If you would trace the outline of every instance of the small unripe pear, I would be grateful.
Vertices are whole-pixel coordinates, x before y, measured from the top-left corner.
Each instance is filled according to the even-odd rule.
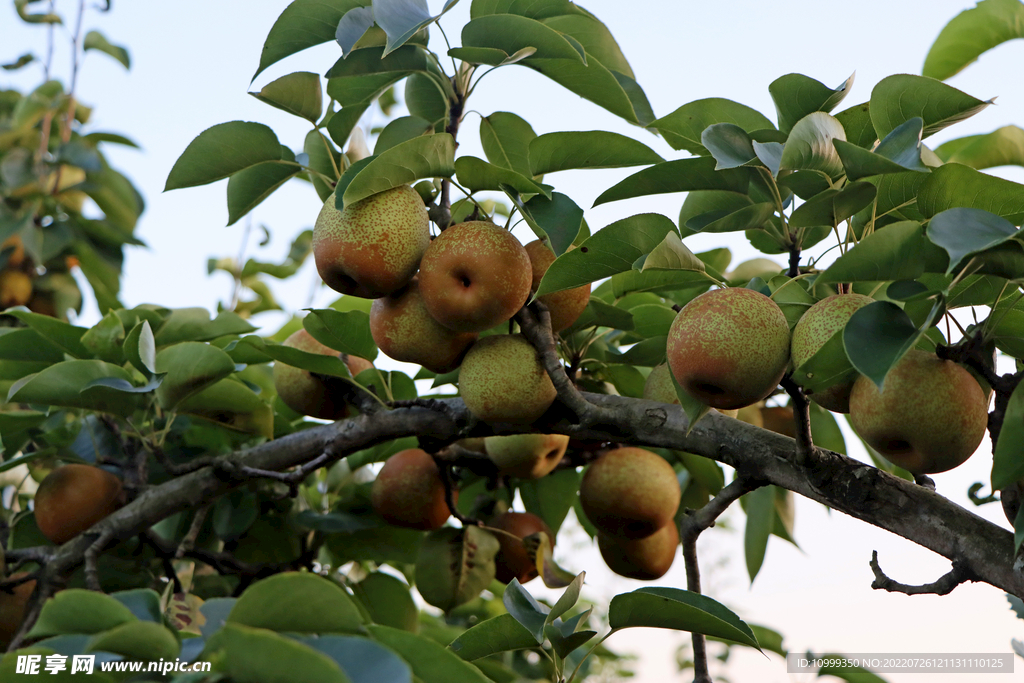
[[[343,396],[336,390],[309,372],[280,362],[275,362],[273,369],[274,384],[279,397],[291,409],[308,416],[332,420],[342,419],[350,414],[350,407]],[[300,329],[288,337],[282,344],[305,352],[338,357],[344,361],[353,377],[373,366],[368,360],[341,353],[324,345],[311,336],[305,329]]]
[[[675,389],[675,385],[668,365],[664,363],[653,368],[646,379],[643,391],[643,398],[668,404],[679,405],[680,401]]]
[[[521,335],[493,335],[482,338],[474,344],[464,358],[459,374],[459,390],[468,409],[478,419],[490,422],[504,422],[527,424],[534,422],[550,407],[556,396],[556,391],[549,377],[538,359],[536,349]]]
[[[587,517],[597,529],[611,535],[628,538],[647,537],[673,520],[681,499],[681,490],[675,471],[666,460],[649,451],[633,447],[623,447],[608,451],[588,467],[581,482],[579,493],[582,507]]]
[[[427,211],[418,193],[411,186],[403,185],[371,196],[349,205],[339,211],[335,206],[335,194],[329,196],[319,214],[314,227],[312,246],[318,273],[328,286],[342,293],[369,298],[377,298],[401,289],[411,280],[430,241]]]
[[[496,578],[503,583],[508,583],[515,577],[523,584],[538,576],[535,561],[531,559],[523,544],[514,540],[505,534],[494,534],[500,545],[500,549],[495,558],[496,570]],[[555,535],[547,524],[539,517],[531,513],[521,512],[506,512],[492,519],[488,526],[499,529],[520,539],[542,531],[548,536],[553,547],[555,541]]]
[[[579,317],[590,301],[591,283],[579,287],[560,291],[538,297],[538,300],[547,306],[550,312],[552,331],[558,332],[571,326]],[[540,240],[535,240],[524,246],[531,262],[532,280],[531,290],[535,292],[538,288],[541,280],[555,258],[555,254],[547,244]]]
[[[910,351],[887,373],[881,393],[872,380],[862,375],[855,383],[850,398],[850,423],[862,438],[889,461],[915,474],[939,473],[955,468],[968,459],[980,445],[987,427],[987,399],[977,381],[959,365],[926,352],[914,349]]]
[[[524,248],[510,232],[499,226],[485,221],[467,221],[449,227],[431,242],[423,256],[419,277],[419,287],[425,305],[430,315],[443,325],[453,330],[463,332],[481,332],[508,320],[525,304],[530,293],[531,273],[530,260]]]
[[[787,369],[790,353],[790,333],[785,315],[774,301],[759,292],[741,288],[711,290],[690,301],[677,315],[670,328],[667,349],[668,363],[677,382],[692,396],[712,407],[720,409],[738,409],[764,399],[777,387]]]
[[[816,303],[805,312],[793,330],[791,348],[793,367],[797,368],[812,357],[834,334],[841,334],[850,318],[857,310],[875,301],[869,296],[853,293],[830,296]],[[828,410],[843,413],[849,413],[849,397],[856,377],[848,381],[842,382],[826,389],[809,394],[809,398]]]
[[[433,458],[422,449],[407,449],[394,454],[387,460],[375,479],[371,491],[371,501],[374,511],[389,523],[396,526],[425,530],[439,529],[451,515],[445,499],[444,484]]]
[[[527,479],[536,479],[547,475],[559,464],[567,448],[569,440],[568,435],[552,434],[514,434],[516,435],[486,437],[485,442],[486,453],[499,468],[502,474]]]
[[[597,535],[598,547],[607,566],[615,573],[625,577],[642,580],[653,580],[662,577],[669,569],[673,563],[679,543],[678,530],[673,520],[651,535],[638,539],[628,539],[611,536],[598,531]]]

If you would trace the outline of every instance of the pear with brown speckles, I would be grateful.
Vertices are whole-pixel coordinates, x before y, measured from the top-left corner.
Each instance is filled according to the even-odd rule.
[[[482,332],[512,318],[526,302],[530,294],[532,271],[530,259],[521,243],[508,231],[487,221],[468,221],[449,227],[430,243],[422,260],[419,276],[419,287],[425,305],[431,316],[447,328],[460,332]]]
[[[338,210],[335,206],[335,194],[329,196],[319,214],[314,227],[312,247],[318,272],[327,286],[342,293],[368,298],[378,298],[399,290],[411,280],[430,241],[427,211],[418,193],[407,184],[371,196]]]
[[[611,536],[599,531],[596,536],[600,552],[605,563],[616,574],[630,578],[641,580],[654,580],[663,576],[673,564],[679,544],[678,530],[674,521],[670,522],[649,536],[638,539],[628,539]]]
[[[681,489],[674,469],[664,458],[644,449],[632,447],[621,447],[606,452],[588,467],[584,474],[579,491],[581,505],[586,516],[598,530],[614,536],[633,539],[646,537],[672,522],[681,500]]]
[[[472,346],[463,361],[459,377],[459,390],[467,407],[476,419],[491,422],[503,422],[530,424],[539,418],[553,402],[556,396],[556,390],[538,358],[536,350],[522,335],[493,335],[482,338]]]
[[[591,286],[589,283],[579,287],[559,291],[537,298],[549,308],[552,330],[558,332],[571,326],[583,312],[590,300]],[[532,274],[532,290],[536,291],[544,274],[557,257],[545,241],[535,240],[524,246],[531,262]]]
[[[350,406],[336,389],[308,371],[288,365],[278,361],[273,366],[273,377],[275,388],[281,401],[298,413],[323,419],[335,420],[347,417],[350,413]],[[336,356],[344,361],[353,377],[363,371],[373,367],[371,362],[363,358],[342,353],[328,347],[314,338],[303,328],[290,335],[282,344],[309,353]]]
[[[757,291],[741,288],[727,288],[710,291],[695,298],[680,310],[670,328],[667,346],[667,358],[672,374],[685,391],[705,404],[718,409],[738,409],[764,399],[777,387],[787,368],[790,356],[790,331],[785,315],[774,301]]]

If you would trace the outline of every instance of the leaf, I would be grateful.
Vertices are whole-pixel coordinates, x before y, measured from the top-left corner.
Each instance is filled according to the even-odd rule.
[[[1011,395],[1005,411],[1004,423],[995,446],[991,478],[993,490],[998,491],[1010,486],[1024,478],[1024,389],[1019,383]]]
[[[826,190],[805,202],[793,212],[790,221],[790,228],[821,226],[834,227],[853,216],[862,209],[870,205],[876,196],[877,188],[871,183],[862,181],[847,184],[840,190]]]
[[[862,103],[837,113],[835,117],[843,126],[849,143],[854,144],[866,150],[872,149],[878,138],[871,121],[869,110],[869,103]]]
[[[372,7],[355,7],[346,12],[339,21],[334,36],[335,40],[341,48],[343,55],[348,55],[355,45],[374,24],[374,13]]]
[[[171,169],[164,187],[164,191],[198,186],[214,182],[262,162],[277,161],[281,160],[281,147],[273,130],[263,124],[237,121],[216,125],[204,131],[189,144]]]
[[[139,623],[135,616],[120,602],[113,597],[97,592],[81,589],[70,588],[61,591],[43,604],[41,612],[29,635],[33,639],[48,636],[70,634],[96,634],[129,623]]]
[[[427,6],[426,0],[373,0],[373,18],[376,24],[385,32],[387,39],[384,54],[385,56],[406,43],[421,29],[433,22],[447,11],[455,2],[450,2],[446,4],[442,13],[436,16],[431,15]]]
[[[1017,236],[1018,230],[1012,223],[987,211],[967,208],[955,208],[943,211],[932,217],[927,228],[927,236],[930,241],[946,250],[950,258],[946,274],[951,274],[968,256],[982,252],[1004,243]]]
[[[706,269],[705,263],[695,255],[682,242],[677,233],[673,230],[666,233],[663,239],[647,256],[640,272],[651,270],[680,270],[704,273]]]
[[[741,128],[734,124],[724,123],[710,125],[701,135],[701,141],[716,161],[715,171],[734,168],[750,164],[757,156],[750,136]]]
[[[166,375],[163,382],[157,391],[157,397],[162,407],[172,409],[185,398],[226,377],[235,371],[235,363],[227,353],[211,345],[199,342],[182,342],[166,348],[157,353],[155,362],[157,371]]]
[[[510,614],[506,613],[481,622],[466,630],[448,645],[449,649],[464,660],[471,661],[492,655],[515,650],[537,648],[537,643],[533,635]]]
[[[752,584],[763,563],[769,538],[772,531],[775,512],[775,497],[774,486],[764,486],[746,495],[747,499],[745,532],[744,537],[744,549],[746,565],[749,577]]]
[[[284,572],[256,582],[244,591],[235,604],[227,618],[227,623],[282,632],[315,633],[354,633],[363,631],[362,619],[351,597],[337,583],[315,574],[303,572]],[[317,605],[317,610],[307,609],[311,605]]]
[[[360,582],[351,586],[353,592],[361,604],[369,613],[374,623],[403,629],[415,633],[419,628],[419,610],[412,596],[410,587],[400,579],[382,572],[373,572]],[[366,518],[364,516],[348,515],[355,521]]]
[[[233,312],[224,311],[211,321],[208,309],[195,307],[195,308],[172,309],[155,333],[155,342],[158,348],[183,341],[208,341],[222,336],[244,334],[253,332],[257,329]]]
[[[594,202],[594,206],[614,201],[656,194],[683,192],[698,190],[724,190],[739,193],[746,193],[749,182],[749,170],[744,168],[715,171],[715,162],[714,158],[700,157],[702,158],[683,159],[659,163],[632,175],[603,192]]]
[[[604,66],[611,70],[635,79],[635,75],[617,43],[608,28],[592,14],[578,6],[555,16],[545,17],[542,20],[544,24],[562,33],[573,37],[583,46],[588,56],[595,58]]]
[[[921,333],[904,311],[895,304],[885,301],[876,301],[857,310],[851,317],[843,331],[843,340],[847,355],[852,364],[859,372],[872,380],[881,392],[885,377],[890,369],[915,345]]]
[[[380,132],[374,147],[374,155],[378,155],[400,143],[424,135],[432,134],[434,130],[433,124],[417,116],[406,116],[394,119]]]
[[[32,63],[36,60],[35,56],[31,52],[27,53],[24,53],[18,57],[15,61],[0,65],[0,67],[6,71],[12,71],[20,69]]]
[[[353,380],[346,364],[339,358],[335,356],[307,352],[284,345],[267,342],[262,338],[257,336],[246,336],[239,342],[251,346],[259,352],[278,362],[315,373],[339,378],[354,384]]]
[[[605,131],[576,131],[550,133],[534,138],[529,145],[529,159],[532,175],[540,175],[561,170],[595,168],[615,168],[658,163],[665,160],[646,145],[624,135]]]
[[[962,164],[978,170],[993,167],[1008,165],[1024,166],[1024,130],[1016,126],[1007,125],[987,134],[967,136],[949,141],[936,148],[935,152],[944,162]]]
[[[651,123],[650,127],[657,129],[674,150],[684,149],[696,155],[706,155],[710,153],[701,142],[702,133],[712,124],[727,123],[736,125],[748,133],[757,130],[774,128],[773,123],[759,112],[745,105],[724,98],[708,98],[691,102],[682,106],[670,114]]]
[[[87,348],[82,344],[81,340],[86,331],[85,328],[78,327],[52,317],[23,310],[8,310],[3,313],[16,318],[43,337],[49,343],[58,347],[66,353],[77,358],[87,358],[91,356]]]
[[[529,152],[530,142],[537,137],[531,125],[525,120],[515,114],[507,112],[495,112],[481,119],[480,128],[480,138],[486,158],[491,163],[514,171],[528,177],[532,175]]]
[[[148,321],[144,320],[132,328],[127,335],[122,348],[126,359],[138,370],[144,374],[149,375],[156,374],[155,365],[155,344],[151,326]]]
[[[411,139],[387,150],[367,164],[349,183],[342,197],[345,206],[370,196],[422,178],[449,177],[455,173],[454,162],[454,142],[450,134],[442,133]]]
[[[845,132],[837,119],[823,112],[814,112],[799,120],[792,129],[783,151],[780,169],[798,169],[819,171],[835,179],[844,172],[841,161],[832,143],[833,140],[846,140]]]
[[[393,651],[365,637],[332,635],[314,635],[296,638],[296,640],[329,657],[336,662],[352,683],[412,683],[412,672],[410,666]]]
[[[112,44],[98,31],[92,30],[86,33],[82,44],[85,51],[92,50],[97,50],[108,55],[123,65],[126,70],[130,68],[130,57],[128,51],[123,47]]]
[[[1024,185],[986,174],[956,163],[949,163],[935,169],[927,176],[919,191],[917,205],[924,216],[931,217],[949,208],[962,207],[986,210],[1004,218],[1016,225],[1024,222]]]
[[[685,227],[690,233],[720,233],[762,229],[775,212],[775,204],[771,202],[765,202],[746,206],[732,212],[715,211],[693,217],[686,222]]]
[[[632,216],[612,223],[585,240],[578,248],[564,253],[551,264],[540,283],[537,296],[580,286],[624,271],[631,270],[634,262],[641,256],[651,251],[670,232],[675,232],[675,227],[666,216],[651,213]]]
[[[370,333],[369,314],[355,310],[343,312],[332,309],[312,309],[303,320],[303,326],[317,341],[337,351],[372,361],[377,358],[377,348]]]
[[[487,683],[491,683],[477,668],[465,662],[452,652],[437,643],[426,638],[400,630],[378,625],[369,625],[369,629],[374,639],[397,653],[411,666],[414,675],[424,683]]]
[[[538,646],[544,642],[544,630],[550,610],[536,601],[534,597],[523,588],[517,578],[513,578],[504,591],[502,599],[504,605],[509,612],[516,620],[521,625],[532,635]]]
[[[232,225],[261,203],[282,185],[303,170],[299,166],[274,162],[264,162],[237,172],[229,178],[227,187],[228,225]],[[286,147],[282,147],[282,159],[294,162],[294,155]]]
[[[245,383],[235,377],[227,377],[186,398],[176,405],[175,411],[208,420],[226,428],[244,433],[262,436],[267,439],[272,439],[274,435],[274,412],[270,405],[263,400]]]
[[[110,652],[127,658],[139,660],[174,659],[180,652],[180,643],[173,633],[161,624],[150,622],[135,622],[122,624],[98,634],[89,640],[86,651]]]
[[[323,112],[322,89],[319,74],[308,72],[295,72],[279,78],[266,85],[257,93],[248,93],[258,99],[270,105],[316,124]]]
[[[539,193],[524,203],[517,194],[509,194],[510,198],[533,231],[542,239],[546,237],[553,252],[559,257],[580,237],[584,227],[584,212],[573,200],[566,195],[553,191],[548,197]]]
[[[914,117],[894,129],[878,146],[874,151],[868,151],[848,142],[832,141],[843,163],[848,179],[855,180],[875,175],[904,172],[908,170],[928,173],[930,169],[921,161],[921,135],[923,123],[920,117]]]
[[[538,515],[556,534],[567,515],[579,486],[580,474],[571,468],[555,471],[548,475],[535,480],[524,480],[519,483],[519,492],[526,511]]]
[[[873,89],[870,100],[870,116],[879,139],[883,139],[899,125],[915,117],[922,117],[924,124],[923,137],[927,137],[953,124],[968,118],[990,105],[992,101],[981,101],[939,81],[921,76],[902,74],[887,77],[878,82]]]
[[[495,14],[474,18],[462,28],[462,44],[466,47],[480,47],[501,49],[506,55],[511,55],[526,47],[537,48],[533,58],[570,60],[586,64],[585,54],[578,42],[569,40],[566,36],[534,19],[512,14]]]
[[[613,630],[634,627],[666,628],[725,638],[756,647],[757,642],[749,626],[730,610],[720,603],[703,595],[680,589],[661,587],[644,587],[629,593],[617,595],[610,602],[608,615],[609,625]]]
[[[843,100],[853,85],[854,75],[852,75],[838,87],[833,89],[814,79],[800,74],[792,73],[781,77],[772,82],[768,88],[776,107],[780,131],[790,132],[798,121],[808,114],[815,112],[829,112]]]
[[[549,197],[551,191],[550,186],[538,184],[530,178],[508,169],[488,163],[476,157],[465,155],[455,161],[454,168],[460,184],[473,192],[484,190],[500,190],[507,186],[517,192],[531,194],[540,193]]]
[[[423,539],[416,562],[417,589],[426,602],[447,612],[477,597],[494,579],[495,568],[494,557],[499,549],[499,542],[491,533],[472,526],[459,529],[446,527],[430,532]]]
[[[365,0],[293,0],[280,15],[270,30],[263,46],[258,69],[254,75],[253,80],[268,67],[286,57],[305,49],[334,39],[336,29],[343,16],[351,9],[365,5]]]
[[[583,98],[632,123],[645,126],[653,122],[654,116],[646,95],[635,80],[624,74],[610,70],[597,60],[588,55],[586,63],[573,59],[544,59],[533,57],[524,60],[520,63],[537,71]]]
[[[234,623],[229,623],[208,637],[203,657],[217,658],[219,672],[233,681],[294,681],[298,683],[351,683],[333,659],[307,645],[269,630],[249,627]]]
[[[901,221],[876,230],[839,258],[823,273],[818,277],[817,282],[842,282],[914,280],[926,272],[946,272],[948,261],[943,251],[926,238],[924,226],[915,221]]]
[[[824,390],[841,383],[853,380],[857,377],[857,373],[846,354],[842,331],[837,332],[810,357],[794,370],[793,378],[806,392],[811,393]],[[817,444],[817,433],[813,432],[815,444]]]
[[[1009,40],[1024,37],[1024,7],[1016,0],[982,0],[973,8],[963,11],[946,24],[928,51],[922,71],[924,76],[944,80],[954,75],[973,62],[983,53]]]
[[[131,376],[121,367],[96,360],[72,360],[56,363],[37,373],[23,377],[11,385],[6,397],[6,401],[86,409],[126,416],[131,415],[139,403],[135,395],[92,383],[104,378],[118,379],[131,384]]]

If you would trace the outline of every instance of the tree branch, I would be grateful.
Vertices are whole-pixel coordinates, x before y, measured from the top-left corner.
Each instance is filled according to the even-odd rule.
[[[795,426],[797,447],[795,464],[802,466],[806,465],[809,457],[814,448],[811,430],[809,401],[802,389],[794,382],[790,376],[786,376],[780,383],[790,397],[793,410]]]
[[[872,558],[870,563],[875,579],[870,586],[874,589],[878,589],[910,595],[933,594],[941,596],[949,594],[961,583],[978,580],[963,563],[957,560],[953,560],[953,568],[949,572],[930,584],[918,585],[910,585],[897,582],[886,575],[880,567],[877,558],[877,551],[872,551]]]

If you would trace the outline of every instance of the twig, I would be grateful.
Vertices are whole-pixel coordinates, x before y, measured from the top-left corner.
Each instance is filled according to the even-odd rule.
[[[952,570],[932,583],[921,585],[908,585],[897,582],[885,575],[879,565],[877,558],[877,551],[873,551],[870,565],[875,577],[871,585],[872,588],[912,595],[933,594],[941,596],[949,594],[960,584],[979,580],[966,566],[963,562],[957,559],[952,560]]]
[[[98,536],[86,550],[83,557],[84,561],[85,580],[87,588],[94,591],[102,592],[102,587],[99,580],[98,563],[99,556],[108,543],[113,539],[113,535],[108,531],[101,531]]]
[[[481,526],[481,521],[465,516],[458,510],[455,498],[455,492],[456,488],[452,471],[452,466],[448,464],[438,460],[436,455],[433,455],[435,464],[437,466],[444,488],[445,501],[451,515],[456,519],[464,526]]]
[[[192,550],[204,524],[211,506],[206,505],[199,508],[193,517],[188,531],[179,544],[173,555],[175,559],[182,559],[186,553]]]
[[[793,410],[796,435],[796,455],[794,463],[798,466],[806,466],[810,456],[814,449],[810,420],[810,404],[802,389],[787,375],[781,382],[781,385],[790,396]]]

